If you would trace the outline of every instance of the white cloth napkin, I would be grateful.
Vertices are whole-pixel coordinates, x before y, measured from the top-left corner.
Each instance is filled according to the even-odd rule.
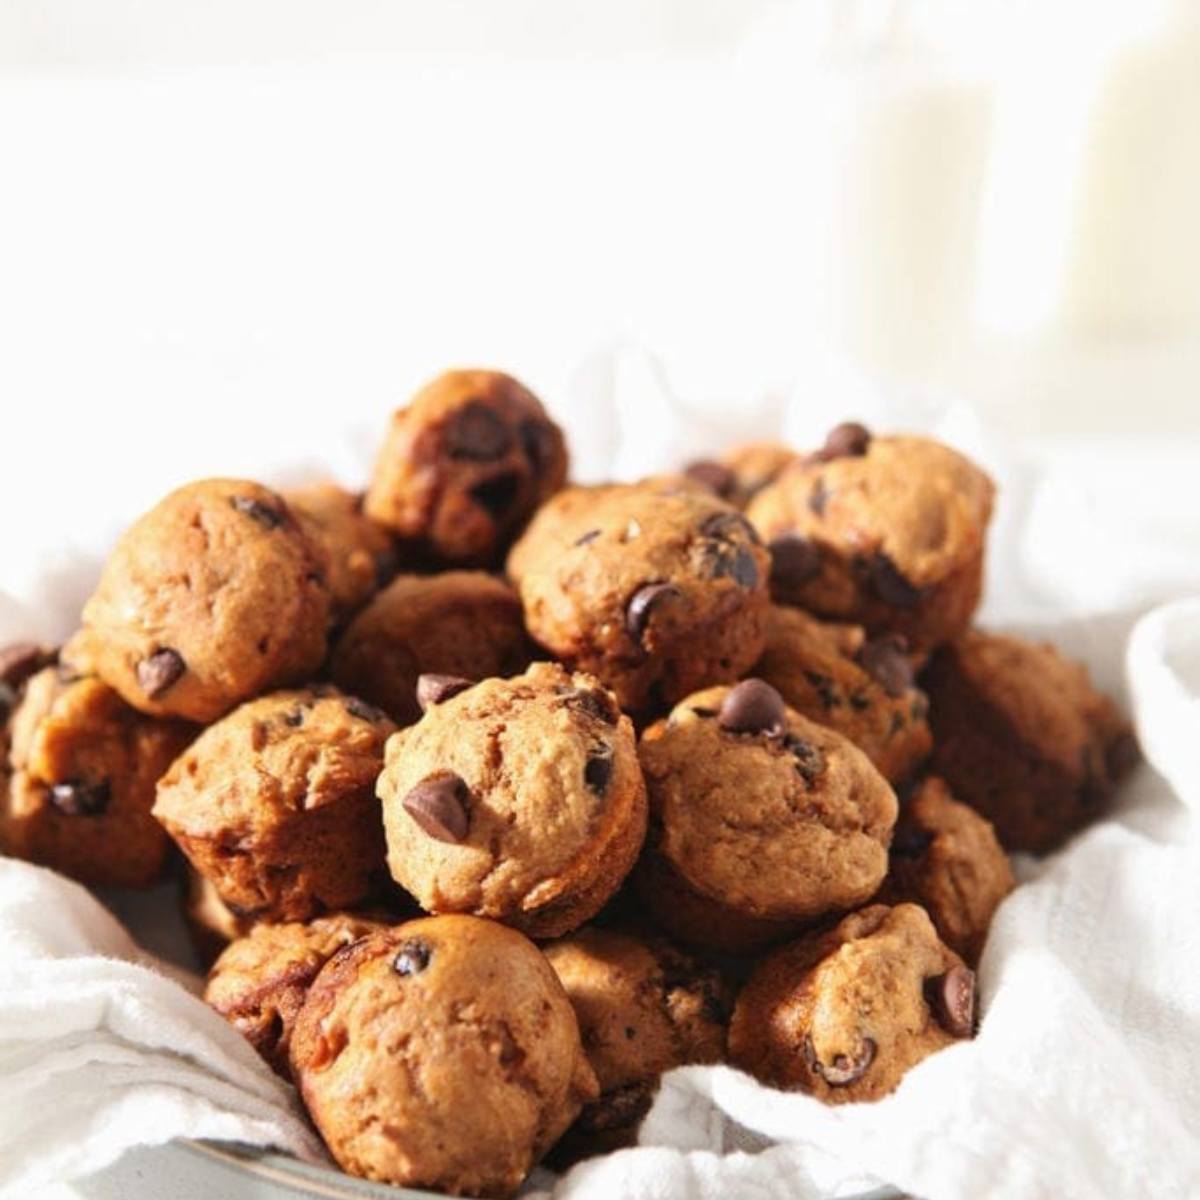
[[[9,966],[0,975],[0,1195],[22,1200],[43,1184],[81,1177],[108,1165],[130,1146],[159,1143],[182,1136],[236,1140],[280,1147],[317,1162],[324,1153],[301,1115],[292,1090],[269,1071],[245,1041],[194,994],[195,981],[144,956],[122,927],[86,890],[48,870],[0,858],[0,960]]]
[[[990,562],[988,617],[1042,632],[1090,664],[1097,682],[1132,704],[1148,760],[1121,798],[1117,813],[1050,859],[1018,863],[1023,883],[999,913],[980,969],[983,1020],[977,1038],[929,1059],[911,1072],[894,1095],[876,1104],[827,1108],[806,1097],[772,1092],[729,1068],[686,1068],[668,1075],[641,1132],[641,1147],[582,1164],[552,1187],[555,1200],[693,1200],[850,1195],[887,1182],[926,1199],[1200,1196],[1200,840],[1187,806],[1200,813],[1200,527],[1196,507],[1161,512],[1161,457],[1171,448],[1082,446],[1040,459],[980,428],[969,412],[928,402],[881,405],[858,391],[851,406],[881,426],[935,429],[986,462],[1003,485]],[[277,1147],[315,1161],[323,1155],[289,1091],[194,993],[195,983],[149,959],[86,891],[44,870],[0,860],[0,1197],[25,1198],[39,1185],[85,1175],[115,1160],[127,1148],[188,1135]],[[588,430],[585,446],[604,446],[622,476],[670,466],[712,444],[714,424],[678,405],[653,361],[639,352],[613,351],[580,369],[578,405],[560,413],[569,429]],[[45,631],[49,612],[71,621],[82,579],[56,562],[53,571],[0,592],[0,641]],[[794,404],[783,415],[792,438],[805,445],[815,430],[851,412]],[[732,435],[768,436],[779,431],[765,411]],[[1156,609],[1130,628],[1155,600],[1190,593],[1198,597]]]

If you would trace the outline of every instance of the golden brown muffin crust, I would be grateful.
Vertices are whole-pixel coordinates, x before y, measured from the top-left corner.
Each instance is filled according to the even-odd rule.
[[[547,960],[521,934],[498,924],[466,916],[442,916],[410,922],[359,941],[331,958],[310,989],[291,1038],[291,1062],[307,1107],[336,1161],[360,1177],[466,1195],[508,1196],[517,1190],[527,1173],[599,1091],[583,1051],[574,1012]]]

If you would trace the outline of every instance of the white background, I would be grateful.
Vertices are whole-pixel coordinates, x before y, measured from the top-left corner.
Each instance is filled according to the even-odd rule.
[[[47,545],[65,548],[127,518],[183,478],[217,472],[256,474],[266,462],[343,463],[342,430],[373,431],[424,378],[450,364],[496,364],[523,376],[576,430],[589,424],[574,370],[596,348],[627,340],[655,348],[676,393],[729,416],[766,396],[789,397],[820,427],[849,414],[861,386],[963,397],[1009,432],[1120,442],[1168,434],[1177,452],[1200,427],[1200,27],[1191,1],[1102,4],[787,3],[783,0],[516,0],[158,3],[147,0],[3,0],[0,4],[0,510],[5,546],[0,585],[15,588]]]

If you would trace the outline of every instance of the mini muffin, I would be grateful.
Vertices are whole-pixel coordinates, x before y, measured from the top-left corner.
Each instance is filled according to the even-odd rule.
[[[290,1048],[292,1069],[311,1117],[339,1165],[351,1174],[379,1181],[461,1195],[508,1197],[599,1090],[582,1048],[574,1011],[546,958],[520,934],[496,923],[465,916],[443,916],[413,921],[362,939],[331,958],[311,987],[293,1031]]]
[[[244,705],[205,731],[160,781],[154,812],[199,873],[211,881],[222,899],[236,917],[275,921],[302,921],[330,910],[349,908],[365,900],[384,867],[383,834],[373,786],[383,763],[384,744],[395,726],[383,713],[328,686],[275,693]]]
[[[650,799],[652,828],[635,883],[650,914],[666,931],[702,949],[742,954],[795,932],[799,926],[825,914],[859,905],[875,894],[887,871],[887,849],[897,812],[896,794],[863,753],[847,739],[787,708],[776,690],[753,678],[731,688],[708,688],[677,705],[666,724],[643,735],[639,750]]]
[[[646,798],[631,724],[596,679],[544,662],[509,680],[488,679],[430,705],[421,721],[388,740],[385,769],[379,780],[392,876],[429,912],[472,912],[511,924],[535,937],[558,937],[590,919],[616,890],[634,862],[645,834]]]
[[[520,602],[513,589],[495,577],[479,571],[453,571],[431,576],[403,575],[391,582],[350,624],[335,647],[331,660],[331,676],[341,687],[380,706],[402,726],[418,720],[421,710],[415,691],[418,678],[424,674],[438,674],[473,680],[516,674],[527,667],[533,650],[525,633]]]
[[[386,529],[363,514],[361,498],[330,482],[284,490],[282,494],[312,542],[324,554],[326,578],[331,598],[331,616],[335,626],[341,625],[364,605],[378,590],[389,582],[396,572],[397,558],[391,535]]]
[[[723,499],[742,509],[763,489],[774,482],[782,472],[801,457],[797,452],[782,444],[770,442],[756,442],[736,446],[722,453],[717,459],[695,461],[686,468],[686,475],[706,485]]]
[[[180,487],[138,520],[119,540],[83,613],[88,653],[97,673],[132,706],[150,714],[209,723],[263,690],[301,680],[315,672],[324,658],[331,601],[324,575],[324,554],[310,539],[284,500],[272,490],[247,481],[212,479]]]
[[[634,485],[610,485],[580,493],[572,488],[542,509],[510,556],[508,569],[521,594],[528,630],[538,642],[573,668],[592,672],[615,692],[623,709],[638,712],[674,702],[700,687],[734,680],[750,668],[763,649],[769,558],[753,529],[739,513],[697,485],[661,479]]]
[[[868,638],[861,627],[824,623],[798,609],[773,605],[768,618],[766,647],[754,674],[777,689],[787,705],[808,718],[838,731],[862,749],[889,782],[900,783],[912,776],[931,749],[932,740],[927,721],[928,701],[914,683],[914,671],[903,640],[898,634]]]
[[[584,1050],[600,1084],[600,1098],[583,1110],[570,1135],[571,1146],[559,1146],[564,1158],[602,1152],[632,1143],[640,1120],[649,1109],[662,1072],[687,1064],[720,1062],[724,1055],[725,1026],[731,1006],[729,991],[717,971],[704,967],[663,940],[616,930],[589,927],[543,947],[576,1012]]]
[[[729,1032],[730,1060],[769,1086],[806,1091],[828,1104],[877,1100],[893,1091],[907,1071],[927,1056],[974,1034],[976,1016],[975,975],[940,941],[926,913],[914,904],[893,906],[874,905],[846,917],[831,931],[809,935],[775,952],[758,965],[738,998]]]
[[[247,935],[232,942],[218,958],[208,976],[203,999],[242,1034],[271,1067],[285,1079],[290,1078],[288,1052],[295,1021],[312,982],[329,959],[340,950],[363,937],[387,928],[379,922],[349,913],[334,913],[307,923],[259,924]]]
[[[834,429],[822,450],[790,467],[752,500],[746,512],[772,551],[772,593],[779,602],[797,605],[824,617],[862,624],[872,633],[894,632],[905,635],[914,650],[927,650],[955,636],[967,627],[980,599],[986,531],[992,510],[993,486],[989,478],[965,457],[931,439],[899,436],[874,437],[861,426],[849,424]]]
[[[978,962],[994,912],[1015,885],[1011,865],[989,822],[973,809],[954,800],[942,779],[928,777],[903,804],[891,847],[889,873],[877,901],[884,903],[914,902],[925,908],[943,942],[970,964]]]
[[[365,501],[366,514],[394,531],[397,535],[447,563],[484,564],[496,563],[537,506],[561,487],[566,477],[568,459],[563,434],[531,391],[506,374],[482,370],[458,370],[440,375],[393,416]]]
[[[1093,688],[1086,668],[1060,654],[1055,647],[973,630],[936,654],[922,680],[930,698],[935,747],[930,767],[945,779],[955,796],[987,817],[1006,849],[1044,853],[1060,845],[1067,836],[1104,813],[1117,782],[1136,761],[1139,753],[1130,728],[1111,701]]]
[[[10,779],[6,795],[0,792],[0,848],[3,852],[56,870],[93,886],[149,887],[161,876],[171,842],[151,814],[157,780],[196,733],[183,723],[150,718],[129,707],[114,690],[96,678],[73,678],[68,670],[48,666],[27,681],[11,718]]]

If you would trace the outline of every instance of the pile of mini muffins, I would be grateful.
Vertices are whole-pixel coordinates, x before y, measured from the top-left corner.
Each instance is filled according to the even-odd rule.
[[[632,1142],[664,1070],[726,1060],[770,1084],[839,1104],[885,1096],[918,1061],[975,1033],[975,966],[995,910],[1014,884],[1007,851],[1048,852],[1100,813],[1138,754],[1127,724],[1080,667],[1050,647],[974,629],[994,487],[971,461],[936,441],[840,424],[814,452],[761,443],[640,483],[570,486],[564,436],[529,390],[500,372],[455,370],[437,379],[394,416],[365,496],[329,484],[281,493],[247,480],[211,479],[180,487],[137,521],[115,547],[74,637],[57,650],[26,644],[0,650],[0,849],[98,886],[146,887],[178,865],[185,913],[211,969],[206,997],[298,1091],[335,1160],[353,1175],[470,1195],[509,1196],[545,1154],[557,1165]]]

